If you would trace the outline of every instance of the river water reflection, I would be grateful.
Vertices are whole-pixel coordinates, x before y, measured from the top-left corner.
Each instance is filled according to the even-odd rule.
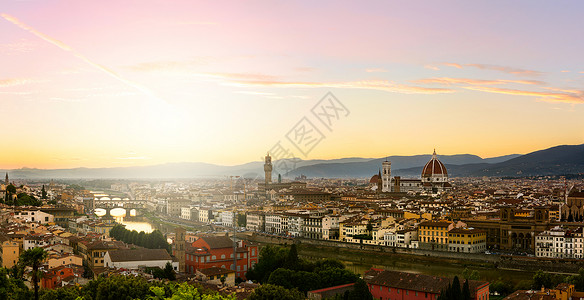
[[[350,254],[321,251],[316,251],[308,249],[302,249],[299,253],[301,257],[311,261],[327,258],[332,258],[337,259],[343,262],[349,270],[361,275],[371,268],[376,268],[438,276],[452,277],[456,275],[460,276],[465,268],[478,271],[481,280],[491,281],[490,282],[500,279],[509,281],[515,284],[523,280],[530,280],[534,273],[530,272],[510,270],[503,270],[492,267],[485,267],[477,265],[467,265],[460,263],[450,263],[446,261],[432,261],[417,259],[413,257],[406,259],[402,256],[382,255],[377,255],[366,253],[348,253]]]
[[[151,223],[140,221],[125,221],[124,219],[126,216],[126,211],[123,209],[116,209],[111,209],[110,213],[116,220],[116,222],[123,224],[129,230],[143,231],[146,233],[151,233],[154,229]],[[96,209],[95,213],[97,216],[101,216],[105,215],[106,211],[102,209]]]

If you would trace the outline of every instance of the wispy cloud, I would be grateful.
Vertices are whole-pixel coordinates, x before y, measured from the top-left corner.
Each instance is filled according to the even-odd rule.
[[[491,70],[498,71],[509,74],[515,75],[534,76],[538,76],[542,74],[541,72],[530,70],[501,66],[482,64],[465,64],[465,66],[472,67],[484,70]]]
[[[455,63],[442,63],[442,65],[443,65],[456,68],[461,69],[463,68],[462,65]]]
[[[113,71],[99,64],[94,62],[85,56],[78,52],[68,45],[43,33],[24,23],[17,19],[17,18],[7,14],[2,13],[0,16],[6,20],[19,27],[22,29],[27,31],[49,43],[54,45],[65,51],[70,52],[75,56],[82,60],[88,64],[112,77],[125,84],[133,88],[138,90],[142,93],[146,95],[151,99],[154,99],[160,102],[164,102],[163,101],[146,88],[138,84],[124,78],[119,75]]]
[[[276,87],[290,87],[313,88],[327,87],[328,88],[342,88],[361,89],[378,90],[397,93],[410,94],[430,94],[451,93],[455,91],[447,88],[432,88],[400,84],[386,80],[368,80],[340,82],[320,82],[298,81],[286,81],[278,80],[276,76],[256,74],[232,73],[214,73],[208,75],[218,78],[224,78],[229,84],[237,86],[253,86]]]
[[[477,86],[470,87],[464,87],[467,89],[478,91],[493,93],[512,95],[526,96],[535,97],[542,101],[553,102],[573,103],[580,104],[584,103],[584,91],[571,90],[570,92],[545,92],[529,91],[514,89],[508,89],[491,87]]]
[[[478,79],[460,78],[439,77],[437,78],[431,78],[421,79],[412,81],[419,84],[429,84],[454,85],[500,85],[512,83],[518,84],[533,85],[541,85],[545,83],[541,81],[531,80],[501,80],[503,79],[487,80]]]
[[[437,65],[447,66],[459,69],[463,69],[467,67],[477,68],[483,70],[490,70],[502,72],[508,74],[516,75],[521,76],[538,76],[542,74],[541,72],[537,71],[503,66],[484,64],[463,64],[447,62],[443,62],[445,63],[440,63],[436,65],[425,65],[424,68],[435,70],[439,70],[439,67]]]
[[[7,79],[0,79],[0,88],[5,87],[10,87],[15,86],[24,85],[33,81],[31,79],[21,78],[9,78]]]

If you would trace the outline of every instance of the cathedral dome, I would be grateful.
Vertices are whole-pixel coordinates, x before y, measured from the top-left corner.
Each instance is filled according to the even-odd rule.
[[[380,179],[379,175],[375,174],[377,175],[373,175],[370,180],[369,183],[373,184],[377,184]]]
[[[437,159],[437,156],[435,150],[434,151],[433,155],[431,159],[424,167],[422,173],[422,178],[429,177],[437,177],[441,176],[445,177],[448,176],[446,168],[442,162]]]

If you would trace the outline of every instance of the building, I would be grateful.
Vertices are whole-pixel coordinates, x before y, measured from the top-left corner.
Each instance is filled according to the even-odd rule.
[[[378,185],[382,189],[377,192],[386,193],[423,192],[423,191],[435,194],[438,193],[449,191],[452,187],[448,180],[448,174],[445,166],[437,157],[436,151],[434,150],[432,157],[424,166],[421,173],[421,179],[411,178],[412,179],[402,178],[399,176],[391,177],[391,162],[386,159],[382,164],[381,174],[375,175],[371,178],[370,182],[378,180]]]
[[[438,250],[447,251],[449,246],[448,239],[448,232],[454,225],[451,221],[443,220],[438,221],[425,221],[419,224],[418,229],[419,244],[421,249]]]
[[[46,207],[48,208],[42,207],[44,208],[40,208],[40,211],[54,216],[54,222],[58,225],[64,228],[68,228],[69,220],[72,219],[76,219],[75,214],[76,210],[74,208],[64,207]]]
[[[371,293],[375,299],[417,299],[432,300],[437,299],[441,291],[452,284],[453,278],[439,277],[435,276],[394,271],[377,269],[372,268],[364,274],[363,279],[367,284]],[[469,280],[469,285],[471,293],[471,298],[477,300],[485,300],[489,299],[489,283],[484,281],[479,281]],[[461,287],[461,291],[464,281],[460,281]]]
[[[270,157],[269,152],[265,157],[264,169],[265,175],[264,182],[258,184],[258,191],[263,192],[267,194],[271,191],[278,191],[283,189],[287,189],[306,188],[306,182],[300,182],[296,181],[292,182],[281,182],[281,176],[279,176],[278,182],[272,182],[272,172],[273,168],[271,155]]]
[[[504,298],[506,300],[559,300],[584,299],[584,292],[580,292],[576,291],[574,285],[566,283],[561,283],[553,289],[547,289],[543,287],[539,290],[520,290],[516,291]]]
[[[574,222],[584,222],[584,191],[581,189],[574,189],[569,192],[566,198],[566,202],[560,207],[560,215],[561,221]]]
[[[452,228],[448,233],[448,250],[452,252],[477,253],[483,253],[487,250],[486,247],[486,232],[482,230],[471,228]]]
[[[53,223],[54,221],[54,216],[48,213],[38,210],[23,210],[19,211],[15,211],[14,214],[14,218],[24,220],[28,222],[38,222],[41,224],[46,224]]]
[[[1,245],[0,250],[0,267],[11,268],[16,265],[19,259],[20,251],[20,247],[18,242],[9,240],[10,239],[4,238],[1,234],[0,236]]]
[[[187,199],[175,198],[171,199],[168,199],[167,204],[167,214],[173,217],[177,217],[177,218],[181,217],[181,208],[189,206],[191,204],[191,200]]]
[[[231,287],[235,286],[235,271],[219,267],[211,267],[207,268],[196,270],[196,278],[204,282],[219,285],[225,284],[223,285]],[[224,283],[222,282],[222,278],[224,278]]]
[[[437,158],[436,152],[434,149],[433,155],[431,159],[424,167],[421,175],[422,183],[424,190],[429,191],[433,193],[443,192],[451,189],[451,185],[448,181],[448,174],[446,168],[442,162]]]
[[[254,231],[261,232],[265,231],[265,215],[263,212],[257,211],[253,211],[255,212],[248,212],[246,215],[246,229],[249,230]]]
[[[186,273],[195,275],[197,270],[213,267],[218,267],[236,271],[235,276],[244,279],[247,271],[257,263],[258,257],[258,247],[243,241],[238,242],[235,248],[236,256],[234,259],[234,244],[232,240],[226,236],[205,236],[200,238],[187,247],[186,252]]]
[[[345,284],[321,289],[306,292],[307,293],[307,298],[311,300],[332,299],[338,295],[343,295],[345,292],[354,290],[354,283]]]
[[[119,269],[119,268],[130,269],[138,269],[141,267],[157,267],[164,269],[168,262],[172,265],[174,270],[178,272],[179,268],[179,262],[173,262],[172,258],[165,249],[144,249],[120,250],[108,251],[104,257],[104,267],[114,268]]]
[[[486,219],[482,218],[473,218],[463,219],[462,221],[471,227],[483,230],[487,233],[487,248],[497,250],[510,250],[520,252],[535,253],[535,236],[540,233],[546,230],[550,227],[549,212],[547,207],[543,206],[537,207],[527,216],[517,216],[515,213],[515,208],[506,206],[499,209],[499,218]]]
[[[584,246],[583,235],[583,227],[569,228],[565,228],[557,226],[549,230],[542,232],[535,237],[535,253],[537,257],[554,258],[583,258],[584,256],[583,250]]]

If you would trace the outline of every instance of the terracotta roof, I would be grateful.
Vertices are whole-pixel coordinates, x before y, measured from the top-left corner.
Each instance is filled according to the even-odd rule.
[[[223,236],[204,236],[206,237],[201,237],[205,243],[207,243],[211,249],[232,248],[233,246],[233,242],[230,238]]]
[[[438,294],[452,282],[453,278],[440,277],[436,276],[402,272],[396,271],[376,269],[371,269],[365,273],[363,280],[369,284],[385,286],[402,289]],[[476,289],[489,284],[487,281],[479,281],[469,280],[469,286],[472,294],[476,294]],[[460,280],[461,288],[464,283],[464,280]]]
[[[446,168],[443,163],[438,160],[436,154],[435,150],[432,159],[424,166],[421,177],[430,177],[434,175],[439,175],[448,176]]]
[[[233,273],[236,271],[225,269],[227,268],[215,267],[210,267],[208,268],[202,269],[198,269],[197,272],[200,272],[207,276],[212,276],[226,274]]]
[[[168,253],[165,249],[137,249],[133,250],[125,250],[109,251],[110,258],[112,262],[135,261],[141,261],[164,260],[170,260],[172,259]]]

